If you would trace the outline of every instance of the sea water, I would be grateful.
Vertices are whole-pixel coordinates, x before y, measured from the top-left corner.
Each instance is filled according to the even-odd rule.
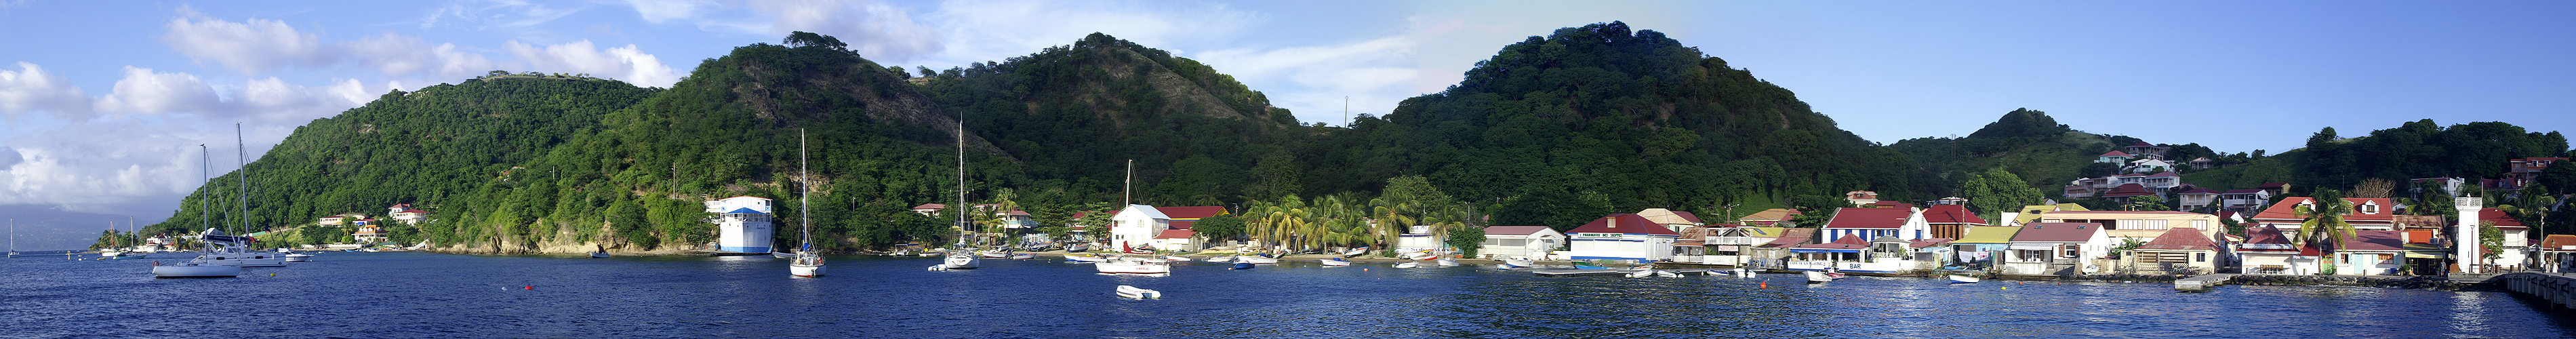
[[[940,258],[834,256],[825,278],[792,278],[783,260],[760,257],[572,257],[322,252],[314,260],[277,268],[250,268],[239,278],[154,279],[149,265],[182,261],[188,256],[164,253],[145,260],[71,260],[36,255],[0,261],[0,337],[451,338],[698,338],[725,337],[856,338],[1553,338],[1987,337],[2006,338],[2135,337],[2281,338],[2318,336],[2547,338],[2576,336],[2576,319],[2534,298],[2500,293],[2333,287],[2223,286],[2206,293],[2174,293],[2167,283],[2053,283],[1993,281],[1955,285],[1936,279],[1856,277],[1826,284],[1806,285],[1800,275],[1654,277],[1548,277],[1487,267],[1397,269],[1383,262],[1331,267],[1295,261],[1238,272],[1221,263],[1180,263],[1169,276],[1100,275],[1089,265],[1049,260],[985,260],[980,270],[928,271]],[[1118,284],[1161,290],[1162,300],[1121,299],[1113,291]]]

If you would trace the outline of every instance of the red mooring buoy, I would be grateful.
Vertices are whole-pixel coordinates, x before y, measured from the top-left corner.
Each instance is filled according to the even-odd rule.
[[[523,289],[526,290],[533,290],[533,286],[531,285],[532,286],[527,286]]]

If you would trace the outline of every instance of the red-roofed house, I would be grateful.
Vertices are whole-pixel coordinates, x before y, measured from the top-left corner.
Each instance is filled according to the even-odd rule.
[[[2098,195],[2099,197],[2104,198],[2121,203],[2128,203],[2130,199],[2137,197],[2149,197],[2158,196],[2153,191],[2149,190],[2143,185],[2134,183],[2128,184],[2121,184],[2112,188],[2108,191]]]
[[[2205,233],[2189,227],[2175,227],[2168,230],[2124,256],[2131,266],[2143,273],[2163,274],[2186,269],[2192,272],[2204,274],[2216,272],[2222,248]]]
[[[2539,244],[2540,263],[2537,267],[2542,269],[2546,272],[2560,273],[2571,272],[2571,268],[2576,268],[2576,235],[2548,235]]]
[[[915,206],[911,208],[911,211],[922,215],[929,216],[938,213],[948,207],[944,204],[932,203],[928,203]]]
[[[2539,174],[2554,162],[2566,161],[2570,158],[2556,157],[2531,157],[2532,158],[2509,159],[2508,164],[2508,170],[2501,182],[2507,188],[2518,189],[2536,179]]]
[[[1987,226],[1988,222],[1960,205],[1936,205],[1923,211],[1922,216],[1930,230],[1930,237],[1937,238],[1957,239],[1962,238],[1967,230],[1974,227]]]
[[[2510,266],[2520,266],[2524,264],[2528,256],[2527,252],[2531,242],[2531,228],[2497,208],[2480,208],[2476,214],[2478,219],[2483,223],[2493,223],[2503,235],[2502,248],[2498,249],[2500,253],[2500,258],[2494,260],[2494,264]]]
[[[1757,245],[1743,253],[1746,266],[1757,268],[1784,268],[1787,260],[1791,258],[1790,249],[1796,246],[1813,243],[1818,229],[1814,228],[1781,228],[1778,235],[1769,242]]]
[[[1112,215],[1109,236],[1106,249],[1115,251],[1151,243],[1166,230],[1170,230],[1170,218],[1162,214],[1159,209],[1148,205],[1129,205]]]
[[[1643,262],[1667,260],[1673,256],[1672,245],[1678,241],[1679,233],[1637,214],[1621,213],[1606,216],[1569,231],[1570,250],[1561,252],[1559,256],[1573,260],[1617,260]]]
[[[1839,270],[1846,263],[1860,263],[1868,256],[1864,255],[1870,248],[1869,242],[1857,236],[1840,238],[1831,242],[1793,246],[1789,250],[1792,256],[1786,263],[1785,269],[1801,271],[1821,271],[1831,268]]]
[[[1194,239],[1195,231],[1186,229],[1168,229],[1153,237],[1152,243],[1155,248],[1161,250],[1192,251],[1196,251],[1200,249]]]
[[[1160,212],[1170,220],[1170,227],[1174,229],[1189,229],[1195,221],[1208,217],[1227,214],[1228,213],[1222,206],[1180,206],[1176,207],[1156,207]]]
[[[1820,240],[1827,242],[1838,241],[1845,237],[1859,236],[1864,240],[1873,239],[1877,237],[1896,237],[1902,239],[1915,239],[1930,238],[1930,228],[1916,208],[1839,208],[1823,228]]]
[[[2396,230],[2393,219],[2395,205],[2385,198],[2345,198],[2352,206],[2351,212],[2343,215],[2346,222],[2352,224],[2356,230]],[[2310,197],[2286,197],[2277,204],[2265,209],[2254,216],[2255,223],[2290,230],[2295,230],[2301,227],[2306,218],[2294,211],[2298,206],[2312,206],[2316,202]]]
[[[2252,274],[2296,274],[2317,272],[2314,268],[2315,258],[2311,256],[2302,256],[2286,232],[2275,227],[2265,226],[2252,226],[2247,228],[2247,240],[2238,244],[2235,250],[2242,266],[2242,272]]]
[[[2112,239],[2103,232],[2101,225],[2090,223],[2066,223],[2037,222],[2024,225],[2021,231],[2015,234],[2010,244],[2011,250],[2002,267],[2001,274],[2032,276],[2063,276],[2090,273],[2093,259],[2104,256],[2112,246]]]

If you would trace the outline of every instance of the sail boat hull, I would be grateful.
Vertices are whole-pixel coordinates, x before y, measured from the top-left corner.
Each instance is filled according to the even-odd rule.
[[[174,265],[157,265],[153,267],[152,271],[156,278],[220,278],[237,277],[242,271],[241,267],[193,263],[182,263]]]

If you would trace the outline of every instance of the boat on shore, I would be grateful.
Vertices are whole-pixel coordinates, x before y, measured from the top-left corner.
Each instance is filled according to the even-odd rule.
[[[1351,261],[1340,258],[1325,258],[1318,261],[1324,266],[1351,266]]]
[[[1650,267],[1639,267],[1628,272],[1625,276],[1632,278],[1640,278],[1657,275],[1658,271]]]
[[[1204,261],[1211,262],[1234,262],[1236,257],[1230,256],[1214,256],[1203,259]]]
[[[1341,253],[1342,256],[1347,257],[1357,257],[1366,253],[1371,249],[1364,247],[1347,250]]]
[[[1435,261],[1439,267],[1455,267],[1461,265],[1458,261],[1448,258],[1442,258]]]
[[[1525,257],[1517,256],[1513,256],[1502,259],[1502,265],[1506,265],[1515,268],[1522,268],[1533,267],[1535,264],[1534,260]]]

